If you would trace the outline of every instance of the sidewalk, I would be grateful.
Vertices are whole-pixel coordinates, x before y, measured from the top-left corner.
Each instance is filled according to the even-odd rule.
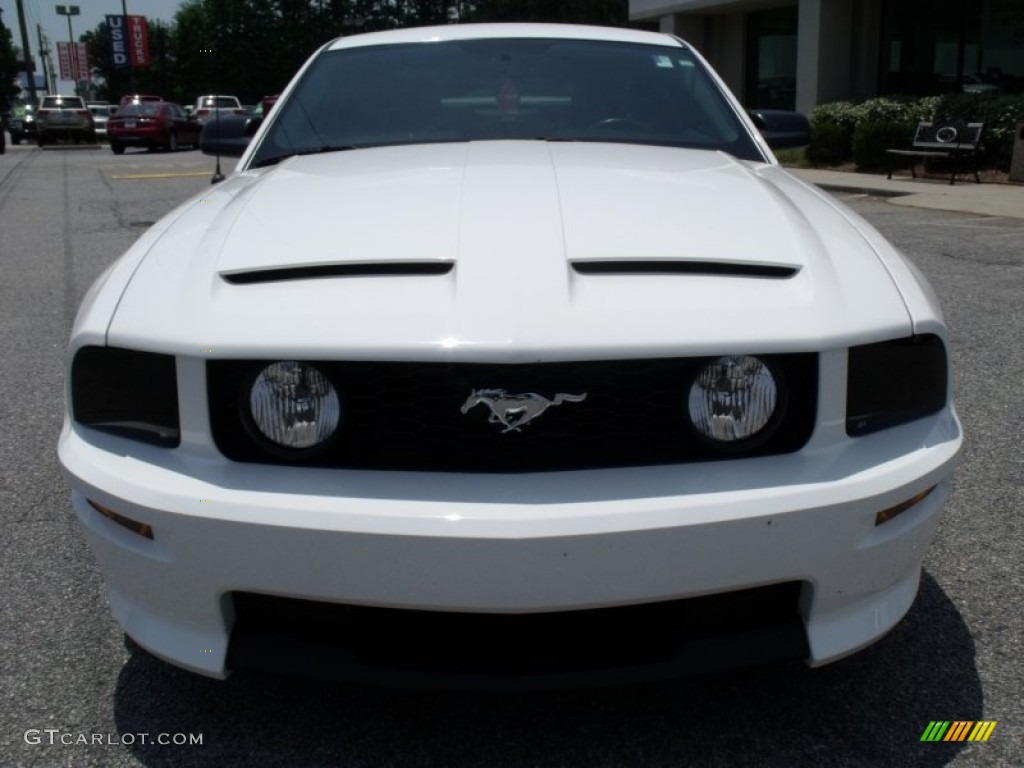
[[[914,179],[901,177],[889,180],[882,174],[871,174],[813,169],[786,168],[793,175],[827,190],[867,194],[887,197],[892,204],[921,208],[1024,219],[1024,184],[1004,183],[977,183],[964,177],[951,186],[947,178]]]

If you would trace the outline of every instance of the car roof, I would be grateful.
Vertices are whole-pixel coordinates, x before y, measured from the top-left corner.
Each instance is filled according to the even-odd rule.
[[[120,104],[123,105],[135,102],[150,102],[163,101],[162,97],[158,95],[144,94],[126,94],[121,97]]]
[[[684,45],[679,39],[662,33],[620,28],[564,24],[543,24],[512,23],[508,24],[464,24],[409,28],[368,33],[335,39],[326,46],[329,51],[385,44],[511,38],[586,40],[637,43],[652,45]]]
[[[121,105],[118,111],[128,107],[160,107],[168,105],[176,105],[176,103],[161,99],[159,100],[150,100],[131,102],[127,104]]]

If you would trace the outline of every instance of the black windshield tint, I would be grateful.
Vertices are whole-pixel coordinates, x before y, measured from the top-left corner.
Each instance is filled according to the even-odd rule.
[[[686,48],[580,40],[496,39],[387,45],[323,52],[306,72],[294,93],[285,101],[252,160],[257,166],[284,155],[313,151],[325,147],[351,147],[443,141],[529,139],[630,142],[722,150],[744,159],[765,160],[714,82]]]
[[[43,98],[42,108],[49,109],[85,109],[84,103],[79,97],[53,96],[48,96]]]
[[[122,107],[117,114],[124,117],[131,117],[146,116],[150,117],[159,115],[160,109],[159,105],[148,103],[141,103],[137,104],[133,104]]]

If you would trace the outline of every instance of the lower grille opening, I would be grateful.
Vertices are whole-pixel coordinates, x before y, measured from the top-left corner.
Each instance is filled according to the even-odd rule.
[[[806,657],[810,653],[797,607],[801,583],[787,583],[689,599],[612,608],[533,614],[486,614],[404,610],[345,605],[238,592],[232,595],[236,616],[226,664],[232,670],[254,669],[385,685],[523,689],[643,681]]]

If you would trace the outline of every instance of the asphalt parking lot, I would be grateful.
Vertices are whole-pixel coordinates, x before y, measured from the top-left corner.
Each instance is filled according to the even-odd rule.
[[[64,347],[77,306],[92,280],[154,221],[190,195],[206,190],[214,161],[197,153],[129,152],[117,158],[104,148],[49,151],[11,145],[0,159],[0,387],[0,502],[5,524],[0,530],[4,593],[0,632],[0,764],[18,766],[465,766],[475,768],[537,766],[1024,766],[1022,570],[1024,559],[1024,466],[1020,445],[1024,414],[1024,219],[909,208],[862,194],[839,195],[909,255],[939,293],[952,331],[956,397],[967,440],[950,505],[928,552],[919,597],[905,620],[879,644],[818,671],[792,664],[626,688],[508,695],[374,689],[250,674],[216,682],[171,667],[127,643],[107,609],[102,579],[73,517],[54,453],[62,417]],[[986,743],[922,743],[922,732],[934,720],[992,720],[998,723]]]

